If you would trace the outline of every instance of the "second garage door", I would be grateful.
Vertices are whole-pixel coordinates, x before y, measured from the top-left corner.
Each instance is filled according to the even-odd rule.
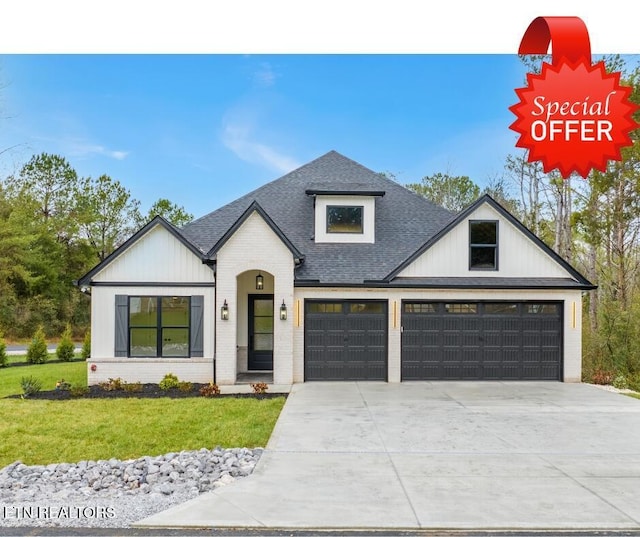
[[[387,301],[314,301],[306,300],[305,305],[305,380],[387,380]]]
[[[562,349],[562,309],[560,303],[491,302],[404,302],[402,317],[402,380],[561,380]]]

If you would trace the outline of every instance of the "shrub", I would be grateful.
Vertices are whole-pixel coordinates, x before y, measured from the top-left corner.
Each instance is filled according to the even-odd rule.
[[[177,376],[171,373],[167,373],[159,383],[159,388],[163,390],[168,390],[174,388],[178,388],[180,383],[180,382]]]
[[[47,361],[48,357],[47,345],[46,342],[43,328],[41,324],[37,329],[28,348],[26,359],[28,363],[35,364],[41,364]]]
[[[8,363],[8,356],[6,350],[6,344],[4,340],[2,332],[0,332],[0,367],[5,367]]]
[[[21,377],[21,386],[25,397],[28,397],[34,394],[39,392],[41,390],[42,384],[40,380],[33,377],[32,375],[28,377]]]
[[[134,382],[132,383],[124,383],[123,386],[124,391],[129,392],[140,392],[143,390],[143,386],[141,382]]]
[[[60,380],[56,382],[56,390],[68,390],[71,388],[71,384],[63,379],[60,379]]]
[[[627,387],[632,390],[638,392],[640,392],[640,373],[634,373],[636,374],[629,375],[627,379]]]
[[[109,378],[107,382],[99,383],[99,387],[105,391],[116,391],[123,390],[124,383],[121,378]]]
[[[209,384],[200,388],[199,392],[201,396],[206,397],[210,397],[215,396],[220,394],[220,389],[217,384],[210,382]]]
[[[72,386],[69,391],[71,396],[74,397],[82,397],[88,394],[90,389],[86,386]]]
[[[623,390],[628,388],[628,383],[626,378],[624,375],[620,374],[615,377],[612,383],[612,384],[615,388]]]
[[[90,358],[91,354],[91,337],[90,330],[88,330],[85,335],[83,341],[83,343],[81,353],[82,358],[86,360],[86,359]]]
[[[60,343],[57,347],[56,352],[57,358],[61,361],[68,362],[73,360],[75,350],[75,346],[71,338],[71,328],[68,323],[62,335]]]
[[[257,383],[252,383],[251,386],[253,390],[254,394],[265,394],[268,388],[267,384],[263,382],[259,382]]]
[[[192,391],[193,391],[193,384],[190,382],[186,381],[182,381],[178,383],[178,390],[184,393],[188,393]]]
[[[612,383],[615,374],[611,371],[600,369],[596,369],[593,373],[591,380],[593,384],[602,385],[609,385]]]

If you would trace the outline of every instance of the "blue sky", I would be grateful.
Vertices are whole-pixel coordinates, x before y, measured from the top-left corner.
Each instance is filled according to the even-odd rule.
[[[333,149],[375,170],[393,172],[402,184],[438,172],[469,176],[480,185],[502,172],[506,155],[515,151],[516,134],[508,129],[514,118],[507,108],[517,101],[514,89],[523,85],[525,69],[514,55],[20,55],[0,56],[2,118],[0,148],[17,147],[0,157],[3,173],[24,162],[33,154],[44,151],[64,155],[83,177],[107,174],[123,183],[146,208],[159,197],[167,197],[199,216]]]

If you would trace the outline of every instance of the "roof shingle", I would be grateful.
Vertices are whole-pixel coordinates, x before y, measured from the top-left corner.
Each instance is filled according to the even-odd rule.
[[[296,271],[296,280],[317,280],[323,283],[362,283],[366,280],[381,280],[456,216],[452,213],[415,194],[381,174],[375,172],[332,150],[315,160],[202,217],[187,225],[181,230],[185,237],[204,251],[209,251],[237,221],[253,202],[257,202],[294,246],[304,255],[305,261]],[[385,196],[376,198],[375,244],[344,244],[314,243],[314,200],[305,190],[321,184],[324,189],[337,191],[352,190],[354,185],[372,192],[385,191]]]

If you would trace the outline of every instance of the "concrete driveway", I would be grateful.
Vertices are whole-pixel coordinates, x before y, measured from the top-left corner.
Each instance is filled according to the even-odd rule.
[[[266,450],[252,476],[142,521],[140,526],[185,527],[359,528],[558,529],[640,529],[640,401],[588,385],[555,383],[489,382],[352,383],[308,383],[294,386]]]

